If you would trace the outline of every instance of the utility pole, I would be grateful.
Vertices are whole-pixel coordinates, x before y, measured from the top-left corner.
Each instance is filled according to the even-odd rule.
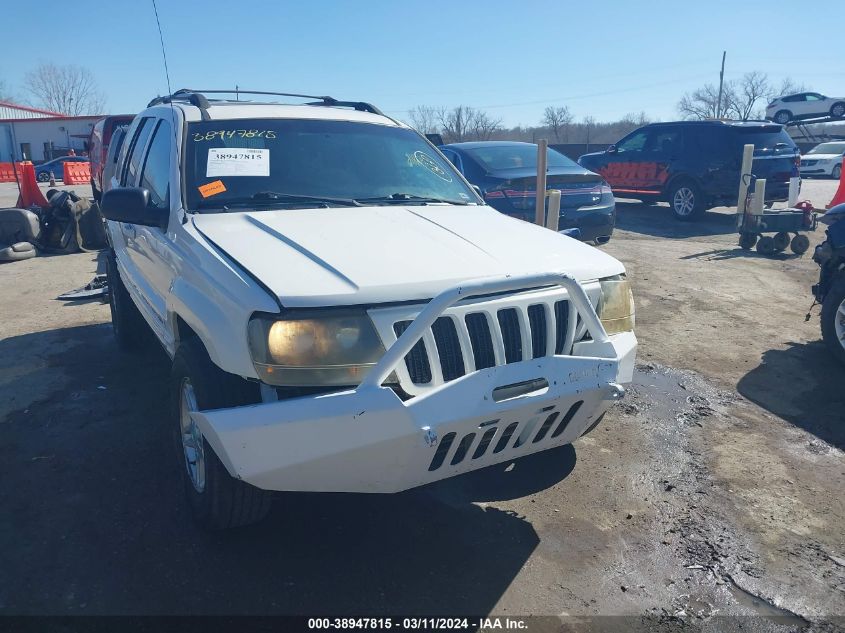
[[[716,118],[719,119],[721,115],[722,98],[723,92],[724,74],[726,51],[723,51],[722,64],[721,63],[720,80],[718,98],[716,106]]]

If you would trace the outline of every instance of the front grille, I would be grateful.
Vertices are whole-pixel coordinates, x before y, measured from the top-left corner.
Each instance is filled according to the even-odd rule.
[[[475,311],[466,310],[459,314],[447,314],[438,318],[427,333],[414,346],[404,359],[411,383],[419,387],[436,386],[442,382],[448,382],[472,372],[504,364],[516,363],[546,356],[551,346],[550,339],[554,344],[554,355],[565,355],[571,353],[573,341],[577,340],[575,329],[581,322],[572,318],[570,301],[564,300],[542,300],[533,304],[484,309],[483,304]],[[393,329],[397,338],[403,334],[412,321],[406,319],[393,323]]]

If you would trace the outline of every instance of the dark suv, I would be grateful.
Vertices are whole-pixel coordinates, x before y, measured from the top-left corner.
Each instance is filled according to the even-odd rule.
[[[583,155],[578,161],[582,166],[603,176],[617,197],[640,199],[644,202],[668,201],[677,219],[689,220],[716,206],[737,206],[743,145],[755,145],[752,173],[758,178],[767,179],[766,202],[787,200],[790,177],[798,175],[800,156],[799,149],[781,125],[761,122],[727,122],[714,120],[655,123],[639,128],[603,152]]]

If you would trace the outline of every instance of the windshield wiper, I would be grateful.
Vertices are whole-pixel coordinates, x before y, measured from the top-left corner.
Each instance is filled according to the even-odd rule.
[[[293,194],[271,191],[259,191],[252,195],[251,199],[254,201],[267,201],[271,203],[276,201],[291,202],[310,202],[317,203],[334,204],[342,206],[361,206],[356,200],[349,198],[338,198],[323,196],[316,196]]]
[[[364,198],[357,198],[356,201],[360,203],[412,204],[442,203],[466,206],[470,203],[466,201],[460,200],[454,200],[432,197],[418,196],[405,193],[395,193],[388,196],[383,196]]]

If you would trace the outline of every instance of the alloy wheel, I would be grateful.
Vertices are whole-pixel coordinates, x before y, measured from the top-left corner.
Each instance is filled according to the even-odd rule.
[[[673,199],[673,208],[678,215],[685,217],[691,215],[695,207],[695,193],[688,187],[679,187],[675,193]]]
[[[845,299],[843,299],[838,308],[834,318],[834,325],[836,337],[843,349],[845,349]]]
[[[199,493],[204,492],[206,480],[206,473],[204,453],[204,440],[200,430],[192,419],[190,413],[198,410],[195,392],[190,381],[187,377],[182,379],[180,390],[180,401],[179,414],[180,432],[186,469],[194,489]]]

